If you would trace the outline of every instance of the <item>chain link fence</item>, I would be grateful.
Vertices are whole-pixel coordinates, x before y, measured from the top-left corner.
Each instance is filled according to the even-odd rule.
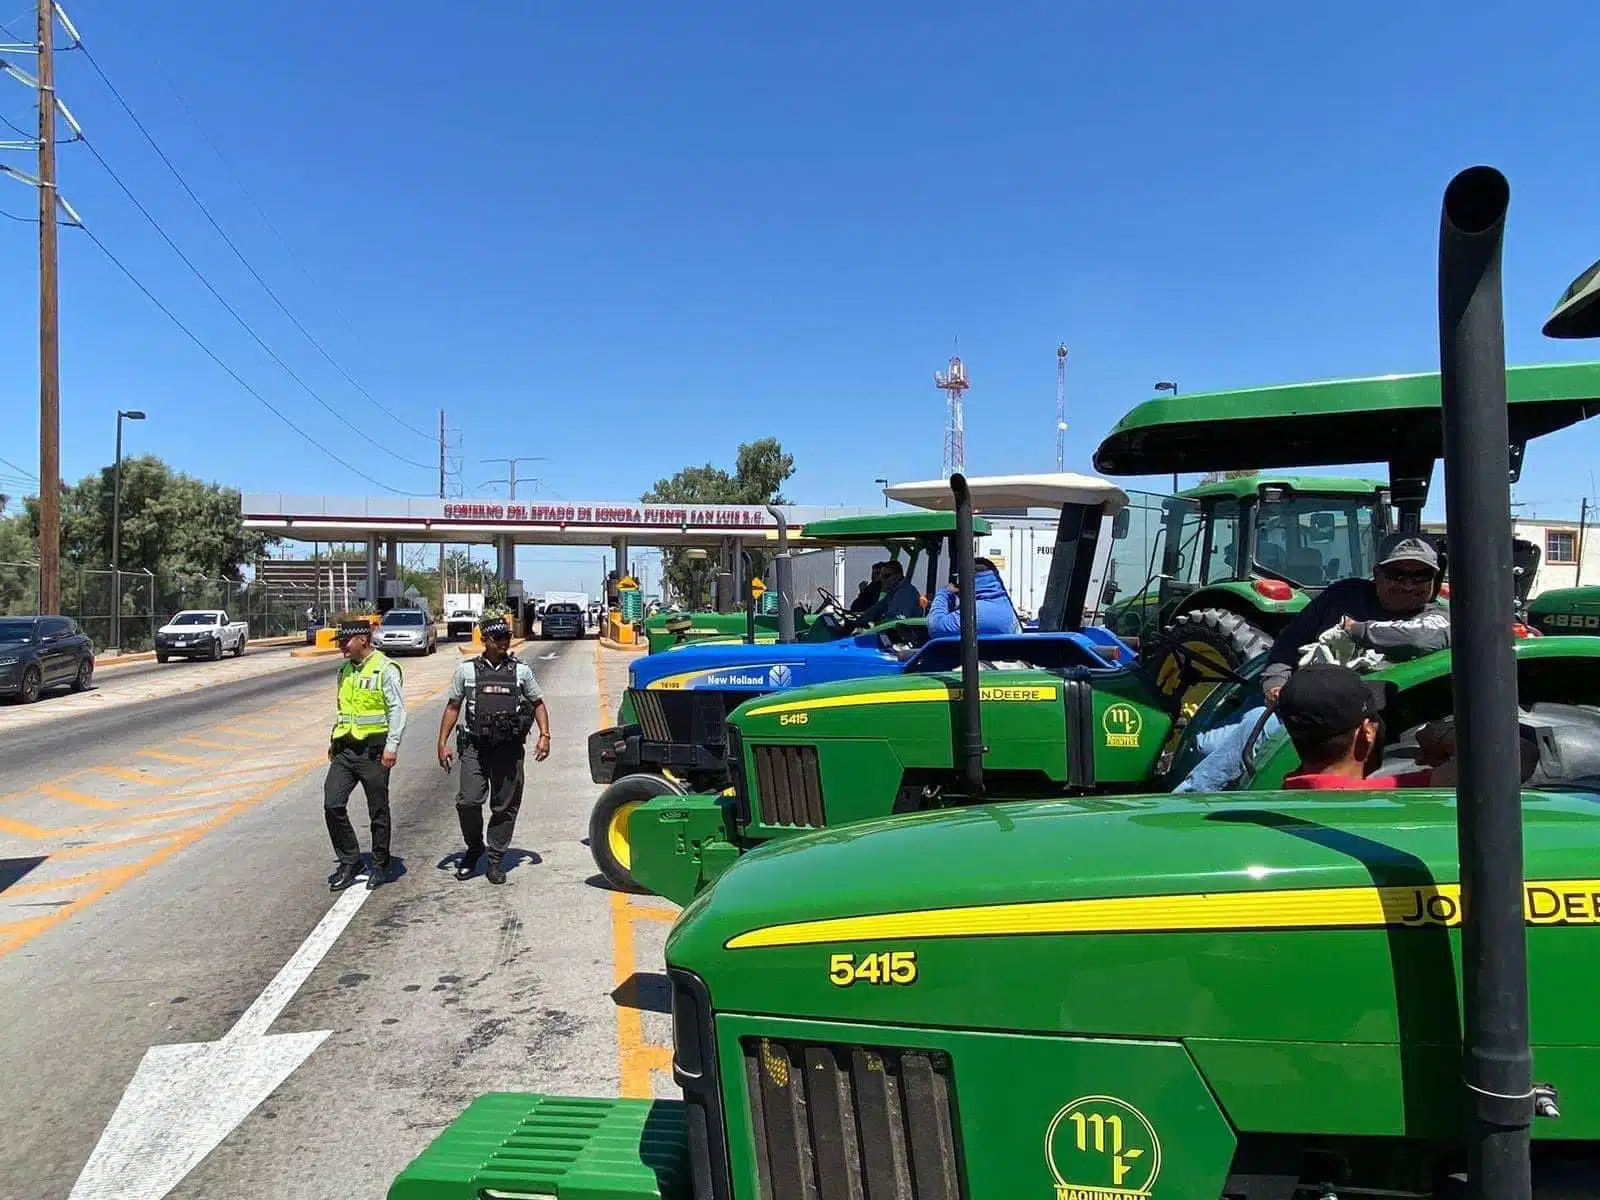
[[[232,620],[246,620],[252,640],[301,633],[308,626],[307,609],[313,606],[312,590],[280,587],[269,588],[260,582],[233,581],[202,576],[160,576],[144,571],[118,571],[64,567],[61,572],[61,613],[76,620],[98,648],[120,645],[125,652],[151,649],[156,630],[182,609],[224,609]],[[23,615],[38,612],[39,568],[37,563],[0,562],[0,615]]]

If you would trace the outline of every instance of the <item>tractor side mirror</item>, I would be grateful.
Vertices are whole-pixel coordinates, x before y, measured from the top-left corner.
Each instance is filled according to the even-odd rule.
[[[1561,339],[1579,339],[1600,337],[1600,261],[1596,261],[1573,281],[1563,293],[1556,307],[1543,326],[1545,336]]]
[[[1113,518],[1112,534],[1114,540],[1122,540],[1127,538],[1131,529],[1131,509],[1123,508]]]

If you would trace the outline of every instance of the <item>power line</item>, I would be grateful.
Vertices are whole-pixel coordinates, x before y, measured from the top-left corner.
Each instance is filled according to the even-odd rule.
[[[113,254],[87,225],[78,226],[124,276],[210,359],[289,428],[328,457],[351,472],[386,491],[405,494],[368,474],[331,451],[319,440],[302,429],[247,382],[213,351],[158,298]]]
[[[276,364],[334,418],[382,452],[407,465],[432,471],[433,465],[406,458],[378,442],[358,426],[351,422],[329,403],[285,362],[226,299],[176,243],[100,153],[92,141],[85,136],[80,140],[152,227],[210,293]]]
[[[37,481],[37,475],[33,472],[5,458],[0,458],[0,464],[20,473],[25,478]]]
[[[198,196],[140,118],[103,70],[87,46],[78,37],[73,48],[81,51],[84,57],[185,192],[245,268],[295,327],[339,373],[356,390],[394,421],[414,433],[433,441],[437,435],[419,429],[405,420],[375,397],[350,374],[292,312],[252,264]],[[234,180],[281,243],[282,238],[233,171],[169,79],[167,84],[213,151],[234,176]],[[302,271],[315,285],[316,281],[301,267]]]

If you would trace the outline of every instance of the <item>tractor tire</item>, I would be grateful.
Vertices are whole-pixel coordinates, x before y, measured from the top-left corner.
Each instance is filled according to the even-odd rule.
[[[660,775],[642,772],[625,776],[612,783],[596,801],[589,823],[589,843],[592,856],[601,874],[613,889],[624,893],[647,894],[647,890],[638,884],[631,873],[631,848],[628,825],[632,812],[646,801],[659,796],[685,794],[682,788]]]
[[[1162,696],[1176,701],[1180,716],[1190,716],[1223,678],[1195,678],[1184,670],[1191,663],[1201,666],[1209,663],[1233,673],[1245,662],[1270,648],[1273,638],[1240,614],[1224,609],[1199,609],[1183,613],[1151,639],[1141,657]]]

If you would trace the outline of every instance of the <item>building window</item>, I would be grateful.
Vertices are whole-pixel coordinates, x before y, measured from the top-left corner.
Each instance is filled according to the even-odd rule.
[[[1575,564],[1577,560],[1577,536],[1574,530],[1547,530],[1546,535],[1545,561],[1549,564]]]

